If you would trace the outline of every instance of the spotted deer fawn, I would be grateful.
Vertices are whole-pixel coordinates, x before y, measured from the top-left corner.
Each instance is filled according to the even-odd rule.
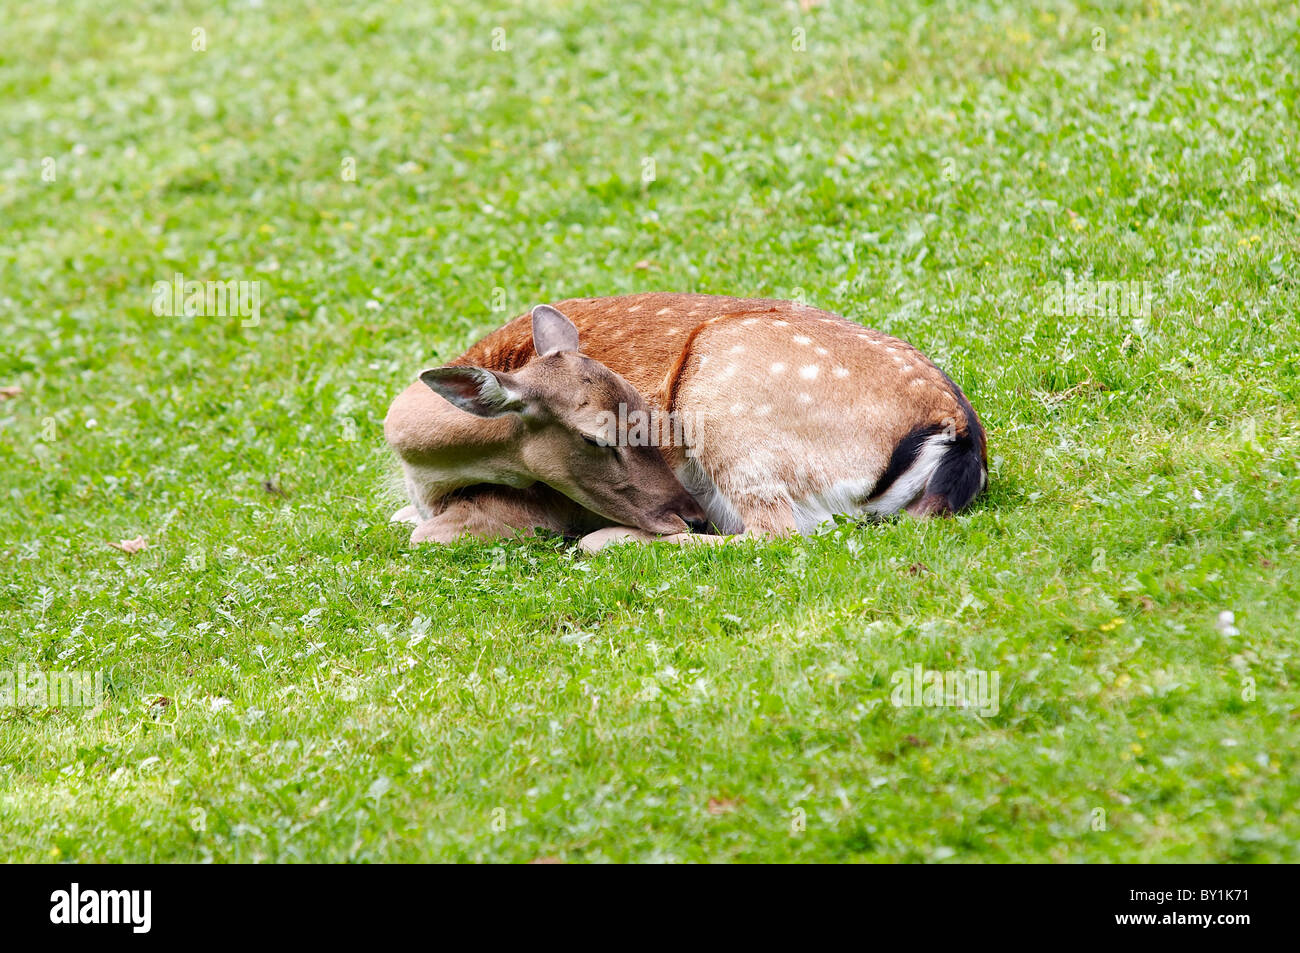
[[[430,369],[393,401],[385,421],[385,437],[400,459],[409,503],[392,518],[416,524],[411,541],[449,542],[464,535],[489,538],[542,529],[583,538],[584,550],[623,540],[716,541],[729,535],[808,533],[835,514],[951,514],[964,508],[987,483],[986,440],[979,418],[959,388],[912,345],[823,311],[791,302],[688,294],[639,294],[541,305],[483,338],[451,364]]]

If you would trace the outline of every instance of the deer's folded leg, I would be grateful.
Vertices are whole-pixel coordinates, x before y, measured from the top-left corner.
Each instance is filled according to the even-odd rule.
[[[465,538],[484,540],[533,535],[534,531],[531,527],[519,527],[479,514],[474,514],[468,518],[459,513],[443,513],[416,526],[410,540],[412,544],[430,542],[446,544]]]
[[[446,501],[439,512],[429,519],[418,523],[410,538],[413,545],[423,542],[450,543],[465,536],[486,540],[533,534],[536,527],[551,528],[552,516],[528,491],[517,491],[507,488],[483,487],[464,491],[456,498]]]

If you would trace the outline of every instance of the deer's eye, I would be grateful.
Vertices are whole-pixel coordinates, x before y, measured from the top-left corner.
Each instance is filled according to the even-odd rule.
[[[589,445],[594,447],[608,450],[613,456],[618,457],[620,456],[618,447],[615,443],[606,441],[586,434],[582,434],[582,439]]]

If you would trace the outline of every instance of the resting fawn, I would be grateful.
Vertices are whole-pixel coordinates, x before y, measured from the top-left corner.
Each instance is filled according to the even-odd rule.
[[[986,438],[978,417],[959,388],[912,345],[826,312],[792,302],[684,294],[641,294],[543,304],[485,337],[448,366],[429,369],[393,402],[385,421],[385,437],[401,460],[410,504],[393,517],[417,524],[411,540],[447,542],[466,534],[490,538],[543,528],[583,539],[591,550],[615,540],[664,538],[675,542],[715,540],[725,535],[807,533],[835,514],[949,514],[963,509],[987,484]]]

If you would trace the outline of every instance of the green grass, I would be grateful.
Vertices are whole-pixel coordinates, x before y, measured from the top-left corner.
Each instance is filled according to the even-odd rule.
[[[0,858],[26,861],[379,860],[1300,861],[1300,665],[1296,576],[1300,203],[1296,9],[1289,2],[1011,4],[833,1],[804,14],[796,2],[446,5],[132,4],[6,2],[0,52],[0,384],[23,388],[0,407],[0,669],[103,670],[109,694],[101,709],[0,708]],[[380,424],[388,402],[416,373],[538,301],[645,289],[796,297],[913,341],[962,384],[990,431],[991,491],[958,520],[833,527],[817,538],[711,549],[628,548],[586,558],[560,539],[411,549],[397,526]],[[916,666],[998,672],[998,714],[891,705],[891,673]],[[262,281],[262,318],[153,316],[150,287],[179,272],[192,279]],[[1045,288],[1067,276],[1152,282],[1150,317],[1050,315]],[[130,556],[106,544],[143,534],[149,548]],[[1237,635],[1215,624],[1233,610]]]

